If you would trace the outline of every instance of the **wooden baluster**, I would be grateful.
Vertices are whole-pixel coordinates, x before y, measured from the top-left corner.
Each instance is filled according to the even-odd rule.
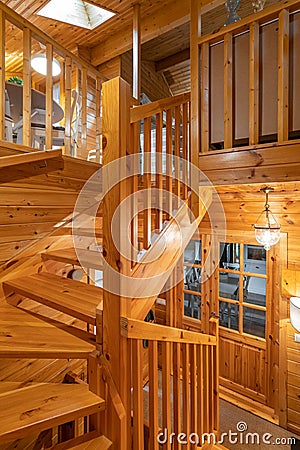
[[[23,133],[22,135],[23,139],[22,141],[23,145],[30,146],[32,145],[31,138],[31,30],[27,28],[24,28],[23,33],[23,113]]]
[[[282,142],[288,140],[289,124],[289,12],[285,9],[279,13],[278,49],[278,142]]]
[[[172,176],[173,166],[173,157],[172,134],[172,109],[168,109],[166,112],[166,172],[167,178],[166,182],[167,182],[166,188],[167,192],[167,197],[166,208],[170,216],[173,208],[172,203],[172,196],[173,180]]]
[[[134,122],[131,126],[131,143],[130,147],[128,147],[132,149],[132,154],[138,155],[140,151],[140,122]],[[134,215],[131,224],[131,230],[132,256],[132,261],[135,261],[136,259],[138,248],[138,215]],[[139,173],[138,161],[134,161],[136,166],[135,169],[136,176],[135,174],[132,181],[132,192],[138,192],[138,177],[137,173]],[[133,198],[132,207],[134,210],[134,200]],[[135,264],[135,262],[132,263]]]
[[[87,74],[87,70],[83,68],[82,71],[82,99],[81,120],[82,125],[81,136],[81,148],[79,153],[83,159],[87,159],[87,95],[88,89],[87,82],[88,84]]]
[[[182,346],[182,377],[183,405],[182,410],[183,408],[183,431],[187,436],[191,434],[190,418],[191,420],[190,411],[190,366],[189,345],[184,343]]]
[[[182,174],[183,188],[183,199],[187,199],[188,191],[188,185],[187,187],[188,181],[188,141],[189,143],[188,136],[188,104],[184,103],[182,107],[182,156],[183,160],[182,165],[183,176]]]
[[[101,141],[102,133],[102,126],[101,97],[101,93],[102,83],[101,79],[97,78],[96,79],[96,162],[100,163],[100,159],[102,148],[102,139]]]
[[[132,345],[132,372],[133,394],[133,450],[139,450],[144,448],[144,410],[143,387],[143,375],[142,344],[142,340],[133,340]]]
[[[210,402],[211,404],[212,400],[210,397],[210,392],[209,385],[210,375],[209,354],[209,346],[205,345],[203,349],[203,355],[204,355],[203,359],[204,371],[204,408],[203,412],[204,418],[204,432],[209,432],[209,416]]]
[[[174,433],[178,436],[182,432],[181,423],[181,414],[182,410],[181,405],[181,399],[180,376],[180,343],[173,343],[173,400],[174,422]],[[174,442],[174,447],[172,448],[177,449],[181,448],[181,444],[180,447],[178,441],[175,437]],[[183,408],[183,413],[186,413]]]
[[[209,133],[210,129],[209,122],[209,64],[209,43],[207,42],[201,45],[201,51],[201,109],[201,152],[204,153],[208,152],[209,148]]]
[[[204,399],[203,395],[204,379],[204,375],[203,352],[203,345],[197,345],[197,406],[198,411],[197,428],[197,432],[200,437],[206,430],[204,430]]]
[[[190,402],[191,430],[192,433],[195,433],[197,429],[197,364],[196,345],[191,343],[190,348],[190,387],[191,397]],[[190,449],[197,449],[197,443],[191,444]]]
[[[212,317],[209,322],[209,333],[214,336],[216,336],[216,344],[213,348],[213,359],[212,363],[213,369],[213,387],[214,409],[213,407],[214,413],[213,415],[214,419],[214,430],[219,431],[220,429],[220,412],[219,407],[220,409],[219,398],[219,321],[216,317]]]
[[[167,429],[169,434],[171,433],[171,396],[170,386],[171,368],[171,346],[170,342],[162,342],[162,423],[163,429]],[[165,450],[172,450],[169,438],[165,446]]]
[[[158,230],[161,230],[163,221],[163,187],[162,164],[162,138],[163,118],[162,113],[157,113],[156,116],[156,188],[158,189],[158,193],[157,206],[158,206],[156,218],[156,226]]]
[[[150,244],[151,232],[151,117],[144,118],[144,190],[145,188],[144,197],[144,209],[143,213],[144,219],[144,228],[143,232],[144,248],[148,248]]]
[[[65,155],[71,155],[71,100],[72,78],[72,62],[70,57],[66,57],[65,72]]]
[[[233,147],[233,129],[234,131],[233,122],[233,60],[233,56],[232,33],[226,33],[224,37],[224,147],[225,149]]]
[[[52,149],[52,138],[53,116],[52,112],[53,106],[53,83],[52,70],[53,52],[53,48],[52,44],[48,43],[46,45],[47,73],[46,78],[46,126],[45,149]]]
[[[157,437],[159,432],[158,413],[159,412],[158,393],[158,345],[157,341],[149,341],[149,422],[150,444],[150,448],[153,450],[159,450],[159,447]]]
[[[0,40],[1,44],[0,53],[0,83],[1,87],[0,100],[0,140],[4,140],[5,136],[5,13],[0,9]]]
[[[249,90],[250,88],[249,95],[249,145],[253,145],[259,143],[259,25],[256,21],[250,25],[250,46],[249,55],[250,59],[249,64]]]
[[[180,107],[179,105],[175,107],[175,144],[174,148],[175,160],[174,164],[175,172],[175,178],[174,182],[175,184],[174,189],[174,193],[177,197],[175,200],[175,209],[178,209],[180,205],[181,191],[180,167],[181,156],[180,155],[180,138],[181,116],[181,112]]]
[[[141,83],[141,24],[140,9],[140,5],[141,4],[137,3],[133,5],[133,98],[137,100],[138,104],[140,103]]]

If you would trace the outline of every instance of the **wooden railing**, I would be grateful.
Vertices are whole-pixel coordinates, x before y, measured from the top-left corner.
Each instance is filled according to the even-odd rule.
[[[131,341],[131,353],[132,369],[131,376],[133,443],[131,448],[138,450],[145,448],[153,450],[158,450],[160,444],[164,444],[163,449],[182,448],[181,444],[186,440],[185,448],[193,449],[206,443],[214,443],[213,439],[217,439],[219,427],[218,370],[218,321],[215,317],[210,319],[211,334],[207,335],[148,323],[132,319],[122,318],[122,334]],[[145,438],[144,430],[145,424],[149,427],[149,435]],[[145,367],[148,369],[145,375]],[[146,443],[144,448],[144,438]]]
[[[298,45],[298,37],[300,25],[299,1],[280,1],[264,10],[247,17],[214,33],[194,39],[191,43],[193,48],[198,47],[192,68],[191,80],[197,78],[197,83],[192,84],[192,101],[199,99],[199,121],[200,151],[204,153],[212,150],[229,149],[233,147],[248,146],[271,142],[281,143],[300,137],[299,91],[300,75],[297,69],[300,58],[300,49]],[[192,23],[196,23],[197,10]],[[200,63],[198,71],[197,57]]]
[[[22,133],[16,137],[18,142],[29,147],[35,145],[42,149],[51,149],[54,145],[63,147],[65,154],[86,159],[91,152],[95,160],[99,161],[101,145],[101,121],[100,117],[102,76],[94,67],[84,60],[66,49],[42,31],[1,2],[0,7],[0,81],[1,86],[0,105],[0,140],[8,140],[12,141],[13,137],[9,131],[11,127],[11,121],[8,115],[14,115],[13,119],[16,133]],[[6,81],[13,76],[17,76],[23,80],[23,86],[19,86],[23,103],[19,107],[18,111],[13,114],[13,109],[16,105],[16,99],[8,108],[8,100],[5,96]],[[31,61],[33,56],[42,53],[46,55],[47,67],[47,74],[42,76],[31,69]],[[37,108],[42,115],[38,121],[32,115],[36,113],[35,109],[33,89],[40,91],[44,94],[44,105]],[[63,119],[59,118],[61,128],[53,128],[53,104],[54,100],[61,105],[64,115]],[[56,77],[52,77],[52,64],[53,56],[60,63],[61,74]],[[16,55],[12,46],[15,39],[23,43],[22,56]],[[39,138],[36,144],[33,138],[37,135],[36,128],[39,128]],[[31,123],[38,123],[39,127],[32,128]],[[53,96],[54,86],[56,94]]]

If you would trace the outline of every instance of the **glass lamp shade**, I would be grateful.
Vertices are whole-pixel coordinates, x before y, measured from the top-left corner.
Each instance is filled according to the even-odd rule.
[[[275,245],[280,239],[280,226],[273,215],[269,209],[265,209],[259,217],[256,224],[254,224],[255,234],[256,239],[259,244],[263,245],[266,250],[269,250],[271,246]]]
[[[299,332],[300,332],[300,298],[298,297],[291,297],[290,300],[290,320],[293,327]]]
[[[44,54],[38,54],[31,59],[31,65],[34,70],[39,73],[46,76],[47,74],[47,62],[46,55]],[[53,58],[52,63],[52,76],[54,77],[59,75],[61,71],[60,64],[55,58]]]

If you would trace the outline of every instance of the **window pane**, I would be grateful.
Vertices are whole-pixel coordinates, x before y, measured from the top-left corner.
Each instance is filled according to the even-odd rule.
[[[240,260],[240,244],[232,243],[220,243],[220,267],[223,268],[234,270],[239,270],[240,268],[239,262]]]
[[[231,273],[220,272],[219,275],[219,296],[222,297],[237,300],[239,299],[239,274]]]
[[[251,308],[245,307],[243,309],[243,332],[246,333],[254,335],[258,337],[260,337],[264,338],[265,336],[265,325],[266,315],[265,311],[257,310]]]
[[[195,240],[191,240],[186,248],[184,252],[184,261],[190,263],[197,264],[201,264],[201,241]]]
[[[222,301],[219,304],[219,314],[220,326],[221,326],[238,331],[239,327],[239,306],[237,305]]]
[[[199,319],[201,318],[200,307],[201,301],[201,297],[197,295],[193,294],[184,293],[184,315],[190,317],[194,318]]]
[[[245,244],[244,247],[244,271],[249,272],[261,274],[266,274],[266,251],[262,246],[249,245]]]
[[[245,302],[261,306],[266,306],[266,278],[260,278],[252,276],[244,276],[244,288],[243,292],[244,296],[244,302]]]
[[[200,268],[184,266],[184,289],[191,291],[201,292],[201,270]]]

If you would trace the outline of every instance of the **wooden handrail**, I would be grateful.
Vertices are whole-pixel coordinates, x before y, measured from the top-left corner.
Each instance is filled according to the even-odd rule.
[[[140,120],[151,116],[176,106],[186,103],[190,101],[190,93],[189,92],[177,95],[153,102],[145,105],[133,106],[130,111],[130,123],[134,123]]]
[[[96,77],[101,77],[104,82],[108,78],[103,75],[93,66],[84,60],[77,56],[61,45],[50,36],[46,33],[41,30],[36,26],[21,16],[8,6],[1,2],[0,4],[0,8],[5,14],[9,20],[19,28],[23,29],[26,28],[30,29],[34,35],[35,35],[43,41],[43,43],[47,43],[52,44],[56,51],[64,56],[70,56],[74,62],[86,69]]]
[[[300,4],[299,0],[280,0],[279,2],[266,8],[263,10],[250,15],[234,23],[222,28],[214,33],[211,33],[200,37],[197,44],[201,45],[207,42],[211,43],[215,43],[221,40],[226,34],[231,33],[234,35],[240,33],[244,31],[249,27],[251,23],[256,22],[260,24],[266,23],[268,21],[278,18],[278,15],[281,10],[286,9],[292,11],[297,9]]]
[[[182,329],[165,326],[142,321],[125,317],[121,317],[121,332],[124,337],[132,339],[144,339],[158,341],[183,343],[184,344],[200,344],[204,345],[215,346],[217,341],[215,336],[206,334],[198,333]]]

